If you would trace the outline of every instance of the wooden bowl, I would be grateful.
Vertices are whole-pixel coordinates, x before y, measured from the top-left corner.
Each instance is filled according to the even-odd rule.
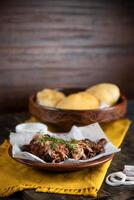
[[[110,122],[114,120],[116,120],[123,117],[126,113],[127,107],[127,102],[126,97],[122,95],[116,105],[112,106],[112,107],[96,109],[88,110],[70,110],[60,109],[39,105],[36,101],[36,95],[32,95],[29,99],[29,110],[32,115],[36,117],[39,121],[43,122],[48,125],[49,125],[58,131],[69,131],[73,125],[82,126],[97,122],[102,123]],[[71,89],[58,89],[67,95],[70,94],[78,92],[83,90],[84,89],[73,88]]]
[[[48,171],[59,172],[75,171],[79,170],[89,167],[93,167],[99,165],[108,161],[112,159],[114,155],[115,154],[109,154],[111,155],[104,156],[93,161],[90,161],[78,163],[79,162],[73,163],[59,163],[61,164],[57,163],[43,163],[36,161],[32,161],[24,159],[18,158],[14,158],[12,154],[12,146],[10,146],[8,152],[10,157],[18,162],[19,162],[28,166],[29,166],[39,169]]]

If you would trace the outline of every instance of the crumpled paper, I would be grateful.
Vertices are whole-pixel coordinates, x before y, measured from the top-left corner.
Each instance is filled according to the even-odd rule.
[[[43,134],[47,134],[53,137],[57,138],[61,138],[67,141],[68,141],[72,139],[80,140],[84,139],[88,139],[92,141],[97,142],[99,139],[104,138],[108,141],[107,142],[104,148],[105,150],[104,152],[99,154],[96,156],[89,159],[84,160],[80,160],[68,159],[60,163],[75,162],[83,162],[92,161],[102,157],[108,155],[119,152],[120,150],[120,149],[114,146],[107,137],[103,131],[98,123],[95,123],[90,125],[81,127],[73,126],[71,130],[67,133],[59,134],[53,133],[47,130],[45,133],[40,133]],[[14,158],[18,158],[30,160],[34,161],[38,161],[43,163],[47,163],[38,157],[30,153],[21,151],[21,147],[26,144],[30,144],[29,143],[32,139],[36,133],[33,133],[33,134],[26,132],[28,133],[10,133],[10,142],[12,146],[12,154]]]

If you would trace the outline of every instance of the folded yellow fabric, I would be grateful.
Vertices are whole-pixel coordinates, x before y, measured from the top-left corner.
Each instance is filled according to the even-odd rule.
[[[21,191],[25,189],[34,189],[38,192],[46,192],[66,194],[81,195],[89,195],[95,197],[97,193],[101,186],[111,161],[109,161],[99,166],[92,168],[87,168],[83,170],[74,172],[60,173],[54,173],[42,171],[29,167],[17,162],[11,158],[8,154],[8,150],[9,144],[6,140],[0,147],[0,196],[7,196],[17,191]],[[108,137],[112,142],[112,143],[118,147],[122,142],[131,123],[128,119],[122,119],[103,125],[102,127]]]

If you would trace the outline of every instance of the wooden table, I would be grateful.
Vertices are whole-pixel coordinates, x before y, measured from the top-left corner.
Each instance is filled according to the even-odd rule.
[[[80,200],[89,200],[93,199],[104,200],[134,200],[134,186],[127,186],[113,187],[109,186],[104,183],[103,184],[98,194],[98,198],[85,197],[81,196],[63,195],[53,194],[41,193],[37,193],[33,191],[35,190],[26,190],[22,192],[19,192],[7,198],[0,198],[2,200],[15,200],[19,199],[32,200]],[[124,165],[127,164],[134,165],[134,125],[132,125],[128,132],[128,134],[122,146],[122,151],[115,156],[107,174],[117,171],[122,170]],[[4,139],[4,138],[8,138],[9,132],[14,130],[15,125],[22,122],[29,117],[29,113],[16,113],[14,114],[8,114],[0,116],[0,139],[1,143]],[[128,107],[128,117],[134,120],[134,101],[130,101]]]

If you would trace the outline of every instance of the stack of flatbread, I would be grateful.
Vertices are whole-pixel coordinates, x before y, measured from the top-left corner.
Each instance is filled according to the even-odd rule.
[[[120,97],[120,92],[119,88],[115,84],[107,83],[101,83],[88,88],[84,91],[72,94],[71,94],[67,96],[63,93],[59,91],[52,89],[42,89],[44,90],[38,92],[36,97],[37,103],[41,105],[46,106],[62,109],[77,110],[84,110],[95,109],[100,108],[100,105],[104,103],[105,105],[110,106],[116,104]]]

